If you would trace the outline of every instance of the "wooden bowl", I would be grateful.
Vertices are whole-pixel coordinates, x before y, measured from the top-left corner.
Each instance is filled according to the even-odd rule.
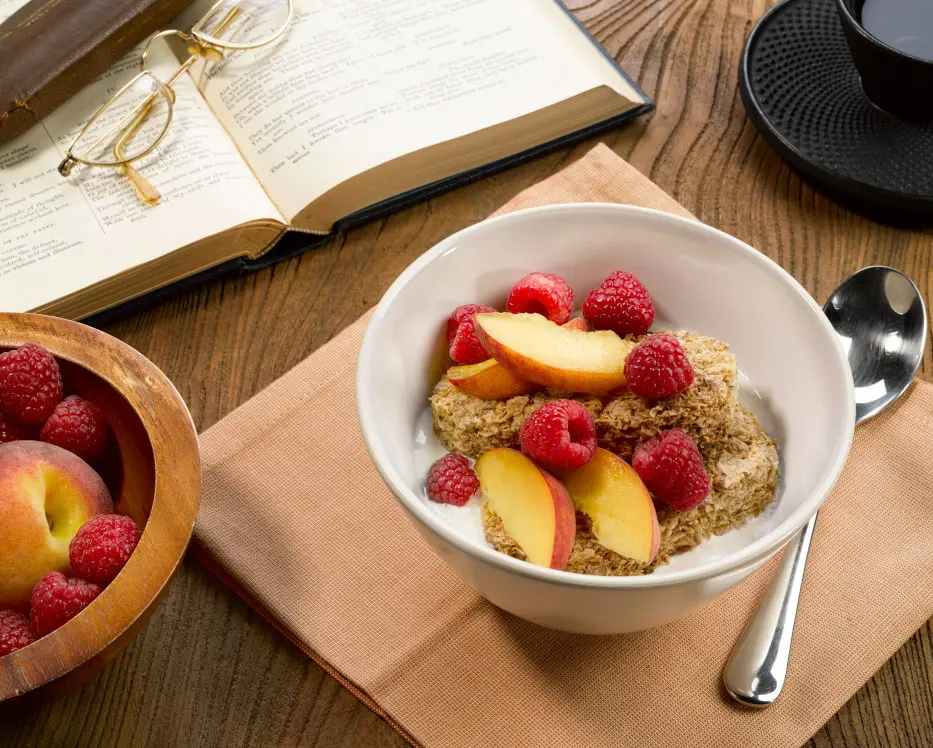
[[[131,516],[143,531],[139,545],[123,570],[90,606],[58,630],[23,649],[0,658],[0,705],[6,708],[22,705],[29,700],[57,695],[84,682],[121,653],[155,611],[181,561],[191,537],[199,505],[201,475],[197,435],[187,407],[167,377],[140,353],[109,335],[75,322],[40,315],[0,313],[0,349],[10,349],[31,341],[45,347],[58,358],[67,393],[79,394],[101,407],[113,431],[111,453],[102,463],[101,473],[113,496],[116,511]]]

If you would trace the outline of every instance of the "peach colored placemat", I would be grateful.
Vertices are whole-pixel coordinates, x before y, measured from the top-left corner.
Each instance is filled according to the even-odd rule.
[[[424,544],[372,467],[359,434],[354,397],[355,362],[365,324],[365,317],[203,435],[204,493],[196,536],[212,567],[293,640],[411,740],[429,748],[626,745],[647,748],[689,745],[794,748],[811,736],[933,612],[933,458],[924,446],[933,443],[933,387],[919,382],[891,411],[860,427],[843,478],[821,514],[808,569],[786,692],[777,705],[757,713],[733,706],[721,691],[721,668],[773,570],[770,564],[731,592],[682,621],[654,631],[616,637],[583,637],[545,630],[498,611],[461,582]],[[635,203],[685,213],[679,205],[602,145],[565,170],[516,198],[506,209],[551,202],[597,200]]]

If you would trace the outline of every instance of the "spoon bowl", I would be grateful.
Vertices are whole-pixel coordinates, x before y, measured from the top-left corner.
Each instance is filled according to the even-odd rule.
[[[824,306],[824,310],[847,352],[855,389],[856,423],[860,423],[880,412],[906,391],[921,364],[927,335],[927,313],[920,293],[913,281],[900,271],[892,268],[875,266],[862,269],[851,276],[838,287]]]

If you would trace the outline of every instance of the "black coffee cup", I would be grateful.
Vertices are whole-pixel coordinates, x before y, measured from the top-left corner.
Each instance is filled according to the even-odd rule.
[[[859,21],[865,0],[836,0],[837,8],[850,52],[861,79],[862,87],[868,98],[879,108],[904,120],[920,121],[933,119],[933,61],[919,58],[896,49],[881,41],[866,30]]]

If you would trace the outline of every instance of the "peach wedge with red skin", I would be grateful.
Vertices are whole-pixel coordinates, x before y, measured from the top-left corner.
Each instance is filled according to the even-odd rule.
[[[503,366],[492,358],[477,364],[455,366],[450,368],[447,373],[448,380],[461,391],[484,400],[503,400],[534,391],[538,386],[517,376],[509,369]]]
[[[573,503],[566,489],[557,479],[537,466],[521,452],[506,448],[492,449],[482,455],[475,466],[481,489],[490,509],[498,515],[506,531],[524,551],[529,562],[554,569],[564,569],[569,559],[576,533],[576,521]]]
[[[101,478],[90,466],[74,454],[56,446],[36,441],[18,441],[0,445],[0,585],[0,609],[9,608],[21,611],[28,608],[33,587],[46,573],[56,571],[66,572],[69,568],[69,543],[78,530],[92,516],[113,511],[111,496]]]
[[[597,448],[593,458],[581,468],[560,472],[561,479],[570,494],[576,509],[589,517],[594,535],[602,545],[623,556],[644,563],[652,562],[659,551],[660,529],[654,503],[648,491],[634,469],[621,458],[602,448]]]
[[[604,394],[621,388],[626,382],[624,370],[626,358],[635,345],[610,331],[587,331],[559,326],[537,314],[484,313],[475,315],[477,336],[490,355],[519,377],[540,385],[577,393]]]
[[[447,379],[463,392],[485,400],[502,400],[529,393],[539,388],[540,386],[519,377],[506,367],[500,364],[494,358],[472,365],[452,366],[447,372]],[[584,331],[588,329],[585,320],[580,316],[566,323],[564,327]]]

